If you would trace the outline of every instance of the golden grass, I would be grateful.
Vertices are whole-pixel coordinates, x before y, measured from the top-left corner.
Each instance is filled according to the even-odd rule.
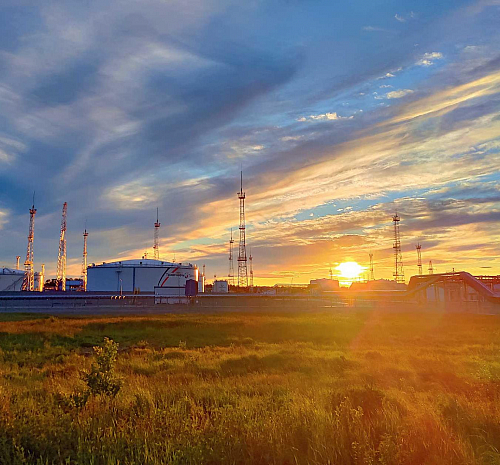
[[[500,316],[430,313],[409,314],[369,311],[353,313],[323,313],[279,315],[175,315],[140,317],[60,318],[0,322],[0,455],[0,463],[158,464],[162,463],[385,464],[500,464]],[[92,363],[90,346],[109,336],[121,344],[117,370],[124,383],[116,399],[93,397],[84,408],[73,408],[66,399],[84,387],[78,375]]]

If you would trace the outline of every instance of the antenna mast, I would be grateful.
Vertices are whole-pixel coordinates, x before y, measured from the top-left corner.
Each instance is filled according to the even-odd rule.
[[[82,271],[82,279],[83,291],[87,291],[87,241],[88,233],[85,226],[85,229],[83,235],[83,250]]]
[[[246,248],[246,237],[245,214],[245,192],[243,192],[242,179],[242,172],[241,170],[240,192],[237,194],[240,201],[240,224],[239,228],[240,234],[239,243],[238,266],[238,287],[248,287],[247,261]]]
[[[159,252],[159,233],[160,225],[158,215],[158,207],[157,209],[157,219],[155,224],[154,225],[154,243],[153,247],[154,253],[154,257],[155,261],[160,259]]]
[[[66,229],[67,207],[67,202],[64,202],[62,212],[61,228],[60,237],[58,256],[57,270],[56,287],[58,290],[65,291],[66,289]]]
[[[429,265],[428,272],[429,270],[429,275],[432,275],[434,271],[433,267],[432,260],[429,261]]]
[[[394,275],[396,283],[403,283],[405,282],[403,265],[401,248],[400,233],[400,218],[397,213],[393,216],[394,230],[394,245],[393,245],[395,261],[395,271]]]
[[[234,266],[233,247],[234,241],[233,237],[232,228],[231,229],[231,237],[229,243],[229,272],[228,276],[229,280],[229,284],[234,286]]]
[[[250,287],[252,290],[254,285],[253,264],[253,258],[251,250],[251,247],[250,249],[249,261],[250,263]]]
[[[34,222],[36,211],[34,204],[35,193],[33,193],[33,202],[32,206],[30,210],[30,219],[28,239],[26,258],[24,265],[25,267],[25,271],[22,286],[22,290],[27,291],[34,291],[34,226]]]
[[[418,242],[416,246],[417,254],[417,258],[418,274],[421,275],[423,274],[422,266],[421,249],[421,244],[419,243]]]
[[[16,270],[19,270],[20,268],[19,269],[20,265],[20,256],[16,256]]]
[[[373,281],[375,280],[374,275],[374,268],[373,257],[373,253],[369,253],[370,265],[369,270],[370,268],[370,280]]]

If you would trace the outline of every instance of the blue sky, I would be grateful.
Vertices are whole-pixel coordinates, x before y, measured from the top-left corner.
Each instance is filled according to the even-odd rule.
[[[247,194],[248,241],[252,245],[255,273],[260,283],[284,282],[294,276],[294,283],[328,275],[329,266],[353,259],[364,265],[373,251],[377,277],[392,277],[391,216],[396,208],[402,217],[403,249],[407,278],[416,272],[415,241],[421,241],[424,261],[432,259],[437,270],[462,269],[478,273],[489,267],[498,274],[500,131],[500,1],[359,1],[343,2],[294,0],[248,1],[43,2],[34,7],[31,2],[3,0],[0,11],[0,264],[13,267],[16,254],[24,258],[32,193],[36,190],[35,269],[45,262],[49,276],[55,273],[62,202],[68,201],[68,274],[80,275],[83,227],[87,220],[90,262],[137,257],[151,250],[156,207],[160,209],[162,257],[207,265],[207,275],[226,275],[229,228],[238,226],[238,174],[243,167]]]

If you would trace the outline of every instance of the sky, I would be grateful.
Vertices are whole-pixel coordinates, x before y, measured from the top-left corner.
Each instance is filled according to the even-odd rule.
[[[55,278],[62,204],[68,202],[68,276],[81,275],[83,231],[87,226],[89,264],[152,255],[154,221],[159,207],[161,259],[205,264],[207,276],[227,277],[230,230],[237,232],[239,176],[242,168],[246,198],[247,242],[252,251],[255,284],[308,283],[310,279],[325,278],[341,263],[353,260],[366,267],[373,252],[375,278],[393,279],[393,215],[397,211],[401,218],[402,253],[406,279],[417,273],[416,242],[421,242],[424,270],[432,259],[435,273],[461,269],[476,274],[500,274],[500,0],[464,1],[353,0],[348,2],[313,0],[168,0],[50,1],[2,0],[0,10],[0,266],[14,267],[17,254],[24,261],[33,191],[36,207],[34,252],[36,272],[45,262],[47,275]]]

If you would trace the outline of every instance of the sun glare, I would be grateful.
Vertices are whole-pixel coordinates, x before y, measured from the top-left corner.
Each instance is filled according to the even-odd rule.
[[[366,268],[362,266],[355,262],[343,262],[336,267],[340,274],[340,277],[345,278],[349,280],[352,280],[358,277]]]

